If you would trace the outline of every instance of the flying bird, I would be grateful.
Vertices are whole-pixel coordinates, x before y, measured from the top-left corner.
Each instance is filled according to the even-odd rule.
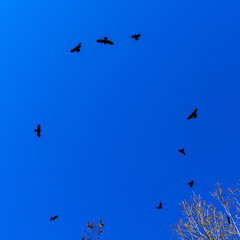
[[[193,180],[189,183],[187,184],[191,187],[189,188],[192,188],[194,181]]]
[[[228,215],[227,219],[229,224],[230,224],[230,217]]]
[[[197,108],[191,113],[192,114],[188,116],[187,119],[188,120],[192,118],[197,118]]]
[[[181,150],[177,150],[184,155],[186,155],[185,150],[186,149],[179,149]]]
[[[57,217],[58,219],[58,215],[55,216],[50,218],[50,221],[52,221],[56,219]]]
[[[134,34],[136,35],[132,35],[131,38],[133,38],[137,41],[141,35],[142,34]]]
[[[81,44],[83,43],[79,43],[76,47],[75,45],[75,49],[74,47],[70,52],[75,52],[75,51],[79,52],[81,47]]]
[[[37,135],[40,139],[40,133],[42,130],[40,128],[40,124],[38,124],[37,129],[34,130],[34,132],[37,132]]]
[[[158,209],[162,209],[162,202],[160,202],[158,207],[156,208]]]
[[[98,39],[97,42],[100,43],[104,43],[104,45],[108,44],[112,45],[115,44],[111,41],[107,39],[109,38],[105,37],[103,38],[105,39]]]

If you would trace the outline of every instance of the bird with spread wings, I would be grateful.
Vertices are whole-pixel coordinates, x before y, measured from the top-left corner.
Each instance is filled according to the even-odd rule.
[[[52,221],[56,219],[57,217],[58,219],[58,215],[55,216],[50,218],[50,221]]]
[[[133,38],[137,41],[141,35],[142,34],[134,34],[136,35],[132,35],[131,38]]]
[[[197,107],[187,118],[187,120],[191,119],[192,118],[197,118]]]
[[[37,129],[34,130],[34,132],[36,132],[38,137],[40,138],[40,132],[42,131],[40,125],[41,124],[38,124]]]
[[[98,39],[97,42],[100,43],[104,43],[104,45],[109,44],[109,45],[113,45],[114,43],[111,41],[107,39],[109,38],[105,37],[103,38],[105,39]]]
[[[76,46],[74,46],[76,47],[69,51],[72,52],[76,52],[74,51],[79,52],[80,51],[81,45],[83,43],[80,43]]]

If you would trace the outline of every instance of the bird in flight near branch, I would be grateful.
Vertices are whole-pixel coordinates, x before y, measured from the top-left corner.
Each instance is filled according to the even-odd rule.
[[[58,215],[55,216],[50,218],[50,221],[52,221],[56,219],[57,217],[58,219]]]
[[[186,155],[185,150],[186,149],[179,149],[181,150],[177,150],[184,155]]]
[[[160,202],[158,207],[156,208],[158,209],[162,209],[162,202]]]
[[[76,47],[75,45],[75,49],[74,47],[70,52],[76,52],[74,51],[79,52],[80,51],[81,45],[83,43],[79,43]]]
[[[192,188],[194,181],[193,180],[189,183],[187,184],[191,187],[189,188]]]
[[[230,217],[228,215],[227,219],[229,224],[230,224]]]
[[[132,35],[131,38],[133,38],[137,41],[141,35],[142,34],[134,34],[136,35]]]
[[[34,132],[37,132],[37,135],[40,139],[40,132],[42,131],[40,127],[40,124],[38,124],[37,129],[34,130]]]
[[[188,116],[187,119],[188,120],[192,118],[197,118],[197,108],[191,113],[192,114]]]
[[[111,41],[107,39],[109,38],[105,37],[103,38],[105,39],[98,39],[97,42],[100,43],[104,43],[104,45],[109,44],[109,45],[113,45],[114,43]]]

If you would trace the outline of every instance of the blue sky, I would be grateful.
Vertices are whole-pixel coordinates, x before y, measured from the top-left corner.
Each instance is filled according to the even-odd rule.
[[[189,199],[193,191],[210,200],[209,193],[219,181],[225,186],[234,186],[239,178],[239,142],[240,130],[239,126],[240,52],[240,1],[211,0],[193,1],[187,0],[111,1],[107,0],[63,1],[26,1],[5,0],[0,3],[1,48],[0,95],[1,123],[0,134],[0,180],[1,186],[0,209],[0,240],[26,239],[57,239],[81,239],[87,221],[97,221],[100,217],[105,221],[103,239],[171,239],[170,225],[174,225],[180,216],[179,203],[185,199]],[[115,44],[111,46],[98,44],[95,40],[108,36]],[[187,121],[186,117],[197,107],[199,118]],[[40,123],[42,127],[42,135],[39,140],[33,130]],[[80,42],[82,46],[80,53],[68,52]],[[129,36],[139,32],[142,36],[137,43]],[[155,208],[161,200],[164,208],[160,212]],[[58,214],[59,218],[54,222],[49,221],[49,217]],[[181,148],[185,148],[187,155],[183,156],[177,152]],[[187,184],[191,179],[196,182],[191,190]]]

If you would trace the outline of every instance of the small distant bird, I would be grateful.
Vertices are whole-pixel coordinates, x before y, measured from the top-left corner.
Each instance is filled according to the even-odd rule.
[[[177,150],[184,155],[186,155],[185,150],[186,149],[179,149],[181,150]]]
[[[189,188],[192,188],[194,181],[193,180],[189,183],[187,184],[191,187]]]
[[[83,43],[79,43],[76,47],[75,45],[75,49],[74,47],[70,52],[76,52],[74,51],[79,52],[80,51],[81,45]]]
[[[133,38],[137,41],[141,35],[142,34],[134,34],[136,35],[132,35],[131,38]]]
[[[58,219],[58,215],[55,216],[50,218],[50,221],[52,221],[56,219],[57,217]]]
[[[228,215],[227,219],[229,224],[230,224],[230,217]]]
[[[103,38],[105,39],[98,39],[97,42],[100,43],[104,43],[104,45],[107,44],[113,45],[114,43],[111,41],[107,39],[109,38],[105,37]]]
[[[162,209],[162,202],[160,202],[158,207],[156,208],[158,209]]]
[[[188,120],[192,118],[197,118],[197,108],[191,113],[192,114],[187,117]]]
[[[33,131],[36,132],[37,132],[37,135],[40,139],[40,133],[42,130],[40,128],[40,124],[36,127],[38,128]]]

